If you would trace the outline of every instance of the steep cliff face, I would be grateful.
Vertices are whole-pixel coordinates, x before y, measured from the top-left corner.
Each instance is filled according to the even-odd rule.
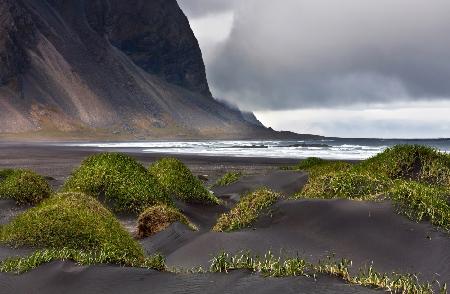
[[[28,67],[28,58],[25,51],[27,47],[33,47],[35,38],[33,21],[30,16],[22,9],[18,6],[14,4],[14,0],[5,0],[0,2],[0,64],[0,85],[4,85],[21,73]]]
[[[179,7],[176,1],[156,0],[152,1],[142,0],[93,0],[86,3],[87,20],[92,28],[105,37],[115,46],[129,56],[134,63],[148,72],[159,76],[172,83],[207,96],[211,95],[206,78],[205,70],[201,52],[197,41],[189,25],[188,20]]]
[[[39,131],[48,134],[67,132],[118,134],[131,134],[135,136],[156,137],[250,137],[269,135],[269,131],[252,118],[215,100],[211,96],[206,78],[204,65],[198,43],[185,16],[175,0],[0,0],[0,133],[10,133]]]

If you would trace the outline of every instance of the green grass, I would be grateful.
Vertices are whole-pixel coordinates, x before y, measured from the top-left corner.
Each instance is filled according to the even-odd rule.
[[[440,152],[433,148],[419,145],[398,145],[387,149],[383,152],[365,161],[358,165],[359,169],[387,175],[392,179],[402,179],[413,180],[425,183],[443,186],[450,186],[450,155]]]
[[[296,194],[296,198],[337,198],[365,200],[391,199],[397,207],[397,211],[415,221],[429,220],[434,225],[448,230],[450,210],[449,203],[450,175],[450,156],[428,147],[415,145],[400,145],[387,149],[383,152],[354,166],[344,162],[327,162],[314,159],[307,163],[303,168],[309,171],[309,180],[302,190]]]
[[[330,257],[315,264],[311,263],[300,257],[290,258],[285,258],[275,257],[270,251],[263,256],[254,256],[247,252],[233,256],[227,253],[222,253],[214,257],[211,261],[210,268],[210,272],[219,273],[228,273],[229,271],[242,269],[261,274],[266,277],[291,277],[302,276],[315,279],[320,275],[327,275],[339,278],[348,283],[376,289],[382,289],[394,293],[429,294],[433,293],[433,284],[426,282],[420,282],[416,275],[392,273],[392,274],[379,273],[371,266],[366,269],[360,269],[359,274],[354,276],[350,275],[352,264],[350,260],[344,259],[337,261]],[[445,284],[441,286],[437,283],[441,293],[447,293],[447,287]]]
[[[349,163],[341,161],[330,160],[326,160],[314,157],[311,157],[301,161],[297,165],[284,167],[281,169],[288,170],[304,171],[313,172],[317,172],[322,173],[330,171],[349,170],[353,165]]]
[[[378,174],[374,174],[367,172],[339,171],[316,176],[313,180],[308,182],[301,193],[301,197],[310,198],[317,198],[317,194],[322,198],[328,199],[335,198],[340,198],[360,200],[374,200],[379,198],[390,186],[392,182],[388,177]]]
[[[300,161],[297,165],[284,167],[281,169],[288,170],[296,170],[300,171],[304,170],[308,170],[314,167],[320,166],[330,162],[330,161],[325,160],[320,158],[314,157],[310,157]]]
[[[96,199],[82,193],[61,193],[46,199],[37,206],[26,211],[14,219],[8,224],[1,227],[0,244],[16,247],[28,247],[60,250],[64,249],[87,252],[98,252],[103,254],[107,262],[127,265],[127,260],[144,260],[144,252],[140,244],[131,237],[123,228],[110,211],[100,204]]]
[[[150,166],[149,169],[150,173],[157,179],[161,186],[165,189],[166,193],[188,203],[203,203],[218,204],[220,201],[212,193],[208,191],[200,180],[192,174],[192,172],[180,161],[174,158],[162,158]]]
[[[242,172],[229,171],[220,178],[218,179],[214,185],[215,186],[227,186],[238,181],[242,176],[243,175]]]
[[[88,266],[89,265],[119,263],[125,266],[152,269],[162,271],[166,270],[165,259],[159,253],[152,256],[147,256],[143,258],[124,256],[119,260],[114,252],[101,250],[99,251],[86,251],[63,248],[61,249],[50,249],[38,250],[26,257],[18,257],[10,258],[0,262],[0,272],[19,274],[21,274],[36,268],[43,264],[55,261],[73,261],[80,265]]]
[[[450,190],[412,181],[397,181],[393,187],[388,193],[389,196],[395,205],[397,212],[406,216],[415,221],[429,221],[434,225],[450,231]]]
[[[46,180],[41,176],[31,171],[20,169],[15,170],[9,169],[4,170],[0,170],[0,198],[5,199],[13,199],[19,204],[36,204],[51,195],[52,189]]]
[[[239,202],[227,213],[222,214],[219,218],[216,225],[214,226],[213,231],[220,232],[228,232],[248,227],[256,220],[263,211],[271,206],[280,198],[280,194],[274,192],[266,188],[261,188],[241,198]]]
[[[165,190],[154,176],[150,173],[141,164],[131,157],[123,154],[115,153],[102,153],[90,157],[83,161],[80,167],[74,171],[72,175],[64,184],[63,191],[67,191],[82,192],[92,196],[104,202],[116,212],[128,212],[139,213],[147,207],[160,203],[172,204],[172,202]]]
[[[0,181],[3,181],[4,180],[9,176],[14,173],[15,170],[13,169],[2,169],[4,170],[0,170]]]
[[[10,258],[0,263],[0,272],[22,273],[35,268],[42,264],[57,260],[71,260],[81,265],[104,264],[116,264],[126,266],[140,267],[164,270],[165,266],[164,258],[157,254],[153,256],[145,256],[144,251],[140,244],[129,235],[115,218],[112,213],[94,198],[82,193],[69,192],[55,195],[45,200],[35,207],[28,210],[14,219],[11,223],[1,227],[0,236],[0,244],[16,247],[29,247],[38,249],[34,253],[26,257]]]
[[[138,228],[138,237],[143,238],[151,236],[159,232],[164,230],[174,222],[179,222],[186,225],[193,230],[198,230],[196,226],[190,222],[188,218],[177,209],[163,204],[162,205],[158,205],[148,208],[139,216],[137,230]]]
[[[311,174],[316,175],[320,175],[332,172],[339,172],[348,171],[352,169],[353,165],[349,163],[340,161],[326,161],[321,164],[308,167],[307,169],[302,169],[306,171],[307,171]]]

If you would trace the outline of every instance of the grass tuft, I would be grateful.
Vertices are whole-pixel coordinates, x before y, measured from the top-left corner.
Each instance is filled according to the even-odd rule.
[[[198,230],[196,226],[190,222],[186,216],[181,213],[178,209],[162,204],[163,205],[158,205],[148,208],[139,216],[138,223],[138,238],[145,238],[153,235],[164,230],[174,222],[179,222],[186,225],[193,230]]]
[[[241,229],[249,226],[258,218],[262,211],[270,207],[280,198],[280,194],[274,192],[266,188],[262,188],[260,189],[248,194],[240,199],[236,206],[232,208],[230,212],[222,214],[219,218],[216,225],[214,226],[213,231],[220,232],[228,232]]]
[[[0,170],[0,198],[7,199],[13,199],[19,204],[36,204],[51,195],[52,189],[46,180],[41,176],[31,171],[20,169],[15,170],[9,169],[4,170]]]
[[[115,252],[101,250],[99,251],[86,251],[63,248],[61,249],[51,249],[39,250],[28,256],[11,258],[5,260],[0,263],[0,272],[19,274],[21,274],[36,268],[43,264],[58,260],[63,261],[73,261],[80,265],[90,265],[114,263],[126,266],[137,267],[162,271],[166,270],[165,260],[164,257],[159,254],[142,258],[123,256],[121,260],[118,260]]]
[[[83,161],[80,167],[74,171],[72,175],[66,182],[63,188],[63,191],[83,192],[105,202],[109,206],[116,212],[128,212],[139,213],[147,207],[159,203],[171,204],[172,202],[165,192],[164,188],[158,182],[141,164],[131,157],[127,155],[116,153],[102,153],[90,157]]]
[[[270,251],[263,256],[254,256],[247,252],[233,256],[223,252],[214,257],[211,261],[210,268],[210,272],[216,272],[227,273],[232,270],[244,269],[252,272],[259,273],[266,277],[287,277],[300,276],[317,278],[318,275],[327,275],[339,278],[350,284],[379,289],[383,289],[392,293],[430,294],[434,293],[432,284],[428,282],[423,283],[419,281],[416,275],[391,273],[391,274],[379,273],[371,266],[365,270],[360,270],[358,275],[353,276],[349,273],[352,266],[352,261],[345,259],[338,261],[330,257],[320,261],[316,264],[311,263],[300,257],[290,258],[285,258],[275,257]],[[440,289],[440,293],[447,293],[447,286],[437,283]]]
[[[196,177],[192,173],[182,162],[174,158],[162,158],[149,167],[150,174],[154,176],[169,195],[177,197],[179,199],[189,203],[202,203],[219,204],[220,201],[209,191],[204,186],[202,182]]]
[[[232,172],[228,172],[218,179],[214,185],[215,186],[227,186],[236,182],[243,176],[242,172],[238,172],[230,171]]]

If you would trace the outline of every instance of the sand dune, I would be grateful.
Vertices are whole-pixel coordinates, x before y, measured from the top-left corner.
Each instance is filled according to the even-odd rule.
[[[288,195],[298,191],[307,179],[307,174],[274,169],[280,165],[276,161],[268,163],[263,160],[223,159],[223,165],[218,158],[184,157],[184,161],[198,174],[209,173],[217,177],[225,167],[245,171],[245,165],[254,173],[229,186],[214,188],[215,194],[226,201],[226,206],[207,206],[178,203],[181,210],[200,228],[197,233],[178,223],[174,224],[164,231],[141,241],[148,253],[161,252],[166,256],[168,265],[186,268],[202,265],[207,266],[212,256],[223,250],[232,253],[250,249],[254,254],[262,254],[270,250],[275,254],[290,256],[298,254],[312,262],[334,253],[336,258],[347,258],[353,261],[354,269],[372,262],[377,270],[385,272],[418,273],[423,279],[450,283],[450,239],[448,235],[438,231],[427,223],[415,223],[395,213],[390,201],[379,203],[343,200],[282,200],[250,228],[231,233],[211,233],[211,228],[220,214],[227,211],[239,199],[239,195],[263,185]],[[321,276],[316,283],[313,279],[299,278],[268,279],[243,271],[236,271],[229,274],[182,274],[164,273],[147,270],[103,265],[99,266],[81,267],[69,262],[54,262],[22,275],[0,274],[0,293],[183,293],[369,293],[373,290],[348,285],[336,279]],[[59,151],[55,148],[56,154],[45,168],[49,174],[61,180],[68,175],[69,168],[63,162],[75,165],[86,152]],[[6,223],[16,214],[23,210],[10,201],[2,200],[0,204],[0,223]],[[0,259],[30,253],[30,249],[18,250],[0,246]],[[10,156],[7,165],[17,167],[35,161],[17,160]],[[52,148],[39,151],[41,156],[29,155],[35,159],[49,158]],[[142,162],[151,162],[157,155],[137,155]],[[134,220],[129,217],[122,220],[131,228]]]
[[[43,266],[29,273],[20,276],[0,275],[0,289],[6,293],[46,293],[50,294],[57,293],[169,293],[283,293],[371,293],[376,293],[373,290],[347,285],[336,279],[325,277],[321,277],[316,283],[313,279],[301,278],[289,278],[283,279],[265,278],[242,271],[236,271],[229,274],[197,274],[193,275],[162,273],[149,270],[103,266],[80,267],[68,262],[55,262]]]
[[[185,229],[176,224],[152,239],[160,244],[173,236],[185,236],[182,245],[172,251],[177,238],[171,238],[171,249],[160,245],[159,249],[167,254],[168,264],[188,267],[198,265],[206,265],[212,256],[223,250],[227,252],[238,252],[242,250],[250,250],[255,253],[262,254],[270,250],[276,254],[291,256],[298,254],[313,261],[333,253],[338,258],[347,258],[352,260],[356,268],[373,263],[378,271],[410,273],[420,273],[421,277],[430,280],[436,279],[450,283],[450,238],[427,224],[416,224],[395,213],[390,202],[374,203],[340,200],[299,200],[295,201],[285,200],[275,205],[270,216],[262,217],[253,228],[231,233],[217,233],[213,232],[185,233]]]

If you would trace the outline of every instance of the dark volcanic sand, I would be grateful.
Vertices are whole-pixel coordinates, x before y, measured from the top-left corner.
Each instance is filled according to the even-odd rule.
[[[373,262],[377,270],[385,272],[419,273],[428,280],[436,279],[450,283],[450,237],[437,231],[427,224],[416,224],[399,215],[395,214],[389,202],[373,203],[344,200],[285,200],[275,205],[270,216],[263,216],[252,228],[231,233],[200,232],[193,233],[177,223],[158,235],[143,242],[145,248],[158,249],[166,255],[168,265],[188,267],[199,265],[207,265],[212,256],[223,250],[227,252],[238,252],[244,250],[250,250],[261,255],[270,250],[277,255],[296,256],[297,254],[313,261],[333,253],[338,258],[344,257],[352,260],[355,268],[357,268]],[[175,246],[178,241],[181,245]]]
[[[266,278],[244,271],[235,271],[228,274],[180,274],[164,273],[148,270],[129,268],[123,268],[111,266],[99,266],[81,267],[69,262],[54,262],[43,266],[31,272],[18,276],[0,274],[0,285],[1,293],[34,293],[39,294],[44,293],[48,294],[73,293],[153,293],[157,294],[182,293],[191,294],[208,293],[242,293],[246,294],[251,293],[258,294],[285,293],[289,294],[308,293],[341,293],[345,294],[356,293],[380,293],[370,289],[348,285],[336,279],[328,277],[321,277],[317,280],[296,277],[279,279],[273,278]]]
[[[269,250],[277,254],[294,255],[298,254],[313,261],[331,254],[353,260],[355,269],[373,261],[375,269],[388,272],[392,271],[418,273],[426,279],[450,283],[450,239],[448,235],[437,231],[428,224],[416,224],[394,213],[390,202],[374,203],[340,200],[284,200],[275,205],[272,210],[260,218],[253,228],[231,233],[215,233],[210,231],[218,216],[231,207],[241,194],[262,186],[267,186],[286,195],[292,194],[300,189],[307,179],[307,174],[278,170],[279,165],[293,164],[296,160],[179,156],[196,174],[208,174],[211,182],[228,170],[239,170],[249,174],[231,186],[214,188],[215,193],[227,202],[226,206],[214,207],[180,204],[179,206],[191,220],[199,226],[199,232],[191,231],[181,224],[174,224],[164,231],[141,242],[149,253],[160,252],[165,255],[169,266],[181,266],[187,268],[200,265],[206,266],[211,257],[221,251],[236,252],[247,250],[262,254]],[[103,266],[80,267],[68,262],[53,262],[20,276],[0,273],[0,293],[231,293],[369,293],[373,290],[347,285],[338,280],[321,276],[318,281],[302,278],[266,279],[242,270],[228,274],[179,275],[138,269]],[[4,143],[0,148],[0,167],[26,167],[55,178],[53,185],[57,188],[81,160],[96,150],[81,148],[69,148],[34,145],[16,146]],[[0,204],[0,224],[5,223],[22,210],[11,201],[3,200]],[[16,250],[0,247],[0,260],[10,256],[27,254],[30,250]],[[138,154],[128,150],[146,165],[163,155],[156,154]],[[121,219],[128,229],[132,229],[135,218]]]

